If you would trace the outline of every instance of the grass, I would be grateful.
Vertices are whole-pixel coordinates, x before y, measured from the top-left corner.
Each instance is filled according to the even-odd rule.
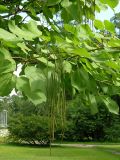
[[[120,147],[118,145],[110,147],[112,146],[111,145],[95,148],[82,148],[64,147],[53,147],[52,150],[52,155],[50,158],[50,152],[49,148],[45,148],[26,146],[20,146],[4,144],[1,144],[0,147],[0,160],[120,160],[120,155],[113,154],[109,149],[111,150],[112,149],[116,150],[116,149],[120,151]]]
[[[62,141],[64,142],[59,141],[57,142],[56,140],[55,144],[62,144],[60,143],[65,144],[88,144],[93,145],[91,144],[96,145],[120,145],[120,142],[72,142]]]

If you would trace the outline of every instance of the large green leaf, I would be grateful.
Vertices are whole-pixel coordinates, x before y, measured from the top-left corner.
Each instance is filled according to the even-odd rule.
[[[89,77],[89,81],[87,86],[87,90],[92,93],[94,94],[97,93],[97,85],[96,81],[93,77]]]
[[[112,9],[116,7],[118,5],[119,1],[120,0],[99,0],[104,4],[105,4],[109,5]]]
[[[0,74],[3,74],[13,71],[12,69],[14,68],[15,69],[11,62],[12,61],[10,61],[6,59],[1,59],[0,62]]]
[[[100,30],[104,30],[105,27],[103,22],[99,20],[95,20],[94,23],[95,28]]]
[[[84,80],[83,80],[81,75],[80,74],[79,70],[76,70],[76,71],[72,73],[71,78],[71,83],[73,87],[80,91],[80,90],[84,90],[86,88],[85,85]]]
[[[26,26],[22,28],[22,29],[17,26],[14,21],[10,21],[8,26],[9,26],[10,31],[19,37],[19,38],[31,41],[33,41],[34,38],[38,37],[42,34],[37,28],[36,23],[35,23],[32,21],[25,25]],[[26,27],[27,25],[27,29]]]
[[[68,24],[64,24],[64,27],[66,31],[71,33],[74,34],[76,33],[76,29],[75,26]]]
[[[20,91],[24,93],[24,95],[26,95],[30,101],[31,101],[36,105],[40,104],[46,101],[46,97],[44,93],[42,91],[38,90],[32,91],[31,88],[29,81],[29,79],[23,76],[21,76],[17,78],[16,88]]]
[[[24,38],[26,40],[33,40],[34,35],[28,31],[24,31],[17,26],[16,26],[14,21],[9,22],[9,23],[8,27],[9,25],[9,30],[16,35],[22,39]]]
[[[16,68],[16,64],[14,60],[12,58],[9,52],[4,48],[0,48],[0,74],[10,73],[14,72]]]
[[[53,6],[60,3],[62,1],[60,0],[47,0],[47,6]]]
[[[17,43],[17,46],[20,47],[23,52],[27,54],[28,50],[29,51],[31,50],[24,44],[26,43],[21,42],[23,43]]]
[[[45,75],[44,75],[42,70],[33,66],[28,66],[27,68],[26,66],[25,73],[25,74],[29,80],[31,91],[36,92],[34,91],[40,90],[45,93],[46,93],[46,79]]]
[[[64,8],[62,10],[62,17],[65,22],[68,22],[72,20],[75,20],[80,22],[82,18],[81,12],[80,8],[81,10],[81,5],[79,5],[79,3],[72,2],[74,3],[72,3],[68,1],[67,2],[63,1],[62,4],[62,5]]]
[[[115,25],[109,21],[108,20],[104,20],[105,29],[110,32],[113,33],[115,33]]]
[[[102,11],[106,11],[108,8],[104,2],[106,2],[102,0],[102,1],[98,0],[94,3],[96,3],[96,11],[100,13],[101,9]],[[101,2],[103,1],[103,3]]]
[[[12,90],[15,86],[15,77],[14,77],[13,73],[8,73],[4,74],[0,74],[0,96],[8,96],[10,94]]]
[[[5,13],[9,11],[9,9],[4,5],[0,5],[0,13]]]
[[[22,29],[27,32],[28,31],[32,33],[37,37],[41,36],[42,34],[42,32],[38,29],[37,24],[38,23],[32,20],[30,21],[26,24],[24,26]]]
[[[13,60],[9,51],[10,50],[5,49],[4,47],[0,47],[0,58],[8,59],[9,60],[13,61]]]
[[[63,70],[68,73],[70,73],[72,70],[72,65],[69,63],[71,62],[65,61],[63,63]]]
[[[0,29],[0,39],[2,39],[6,41],[18,41],[19,39],[13,34],[1,28]]]
[[[61,3],[62,7],[64,7],[65,8],[71,6],[69,5],[73,5],[71,4],[73,3],[68,0],[63,0]]]
[[[44,57],[41,57],[36,59],[38,60],[42,63],[46,65],[47,67],[51,67],[54,68],[55,66],[55,65]]]
[[[28,78],[25,77],[25,76],[21,76],[17,78],[17,81],[16,86],[18,90],[25,92],[29,92],[30,91],[30,87]]]
[[[14,86],[12,85],[14,85],[13,82],[14,82],[13,79],[14,77],[13,72],[15,71],[16,67],[15,61],[12,58],[10,54],[6,49],[2,48],[0,48],[0,96],[4,96],[9,94],[12,90]]]
[[[120,39],[115,39],[111,38],[108,44],[109,46],[114,47],[120,47]]]
[[[89,99],[91,112],[92,114],[96,114],[98,111],[96,99],[94,95],[90,94],[89,95]]]
[[[106,52],[108,51],[99,51],[101,52],[96,52],[92,57],[92,59],[96,62],[102,62],[110,60],[110,55]]]
[[[119,71],[120,70],[120,66],[119,63],[112,61],[108,61],[104,63],[108,66],[108,67],[116,70],[117,71]]]
[[[102,99],[104,103],[108,109],[111,113],[118,114],[119,110],[119,106],[118,105],[115,101],[108,97],[102,97]]]
[[[74,49],[70,51],[76,55],[79,55],[81,57],[85,57],[90,58],[91,56],[89,52],[84,48],[77,48],[79,49]]]
[[[71,78],[71,83],[73,87],[80,91],[86,90],[85,89],[85,87],[86,89],[89,82],[89,76],[87,72],[82,68],[80,68],[78,69],[72,73]]]

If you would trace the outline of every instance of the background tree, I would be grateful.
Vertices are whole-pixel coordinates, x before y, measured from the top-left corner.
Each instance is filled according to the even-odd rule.
[[[66,119],[67,120],[66,124],[66,128],[64,136],[64,140],[69,141],[77,141],[75,142],[82,141],[111,141],[115,142],[120,140],[119,132],[120,128],[119,126],[120,122],[119,115],[117,115],[110,113],[103,103],[99,103],[98,108],[99,112],[93,115],[91,112],[90,108],[87,107],[82,105],[79,97],[79,95],[77,98],[69,102],[67,106]]]
[[[118,36],[120,36],[120,13],[117,13],[110,19],[112,23],[113,22],[115,25],[116,29],[118,29],[119,33],[118,32]]]
[[[11,98],[11,103],[9,103],[8,112],[8,121],[9,139],[7,140],[14,142],[34,144],[43,145],[48,145],[49,143],[49,119],[47,115],[47,111],[46,113],[45,110],[43,106],[36,106],[27,100],[24,99],[24,97],[19,97],[15,96]]]
[[[80,98],[79,99],[79,94],[74,100],[70,100],[67,104],[66,111],[66,121],[64,125],[64,135],[62,130],[60,117],[61,116],[57,115],[57,119],[55,119],[55,140],[60,141],[61,141],[61,137],[64,141],[72,141],[76,142],[81,141],[107,141],[118,142],[120,139],[119,132],[120,134],[120,120],[119,115],[117,115],[110,113],[103,103],[99,103],[98,108],[99,112],[93,115],[88,107],[83,105]],[[27,100],[23,97],[14,96],[12,98],[0,103],[0,108],[3,106],[7,106],[8,116],[8,118],[9,142],[26,143],[42,145],[48,145],[49,143],[49,126],[48,109],[44,104],[35,106],[31,102]],[[116,100],[117,100],[115,96],[114,98]]]

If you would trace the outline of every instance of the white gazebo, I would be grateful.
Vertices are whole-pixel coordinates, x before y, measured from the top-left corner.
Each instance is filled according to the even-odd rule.
[[[0,137],[5,137],[9,135],[9,133],[7,127],[7,110],[4,110],[0,112]]]
[[[0,112],[0,128],[7,128],[7,110],[4,110]]]

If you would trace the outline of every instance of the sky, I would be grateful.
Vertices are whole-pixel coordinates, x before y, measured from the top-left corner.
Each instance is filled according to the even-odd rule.
[[[110,18],[114,16],[114,14],[113,10],[109,7],[107,10],[103,11],[99,12],[101,13],[96,13],[96,19],[98,19],[102,21],[106,20],[110,20]],[[120,12],[120,1],[118,5],[115,9],[115,13],[116,13]],[[113,1],[114,1],[115,0],[113,0]]]

